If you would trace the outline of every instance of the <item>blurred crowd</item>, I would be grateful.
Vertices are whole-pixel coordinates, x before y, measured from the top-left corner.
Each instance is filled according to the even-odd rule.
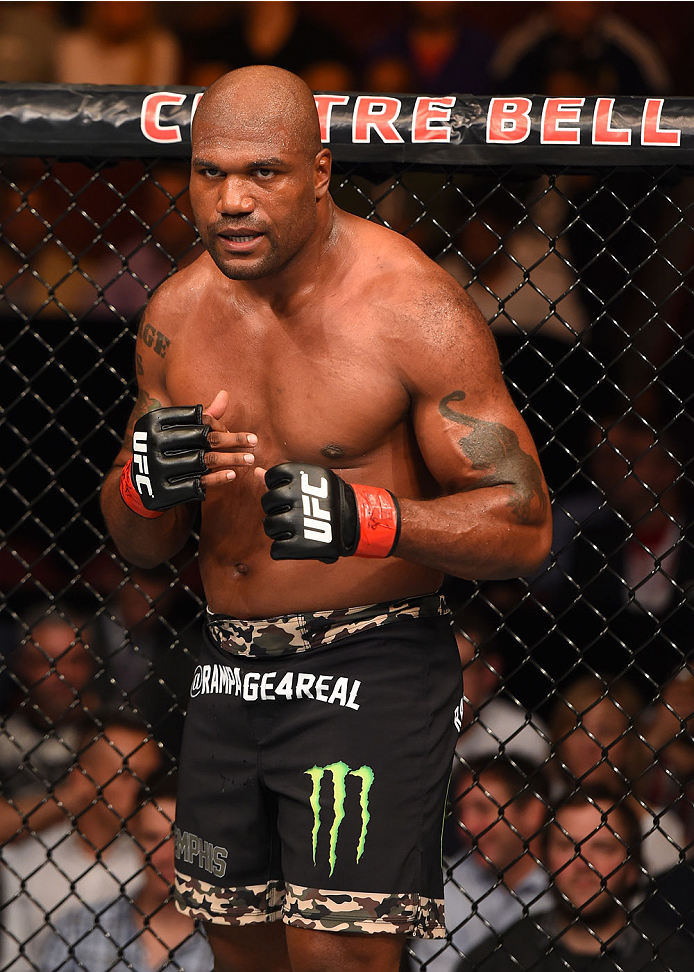
[[[448,972],[482,969],[513,970],[599,969],[641,972],[654,951],[660,956],[656,969],[687,972],[694,936],[694,743],[694,666],[684,658],[662,685],[648,690],[629,671],[615,672],[578,662],[537,711],[509,692],[508,657],[499,644],[492,613],[473,603],[456,612],[454,627],[463,674],[465,695],[443,839],[447,939],[413,943],[406,955],[406,968]],[[162,969],[211,972],[211,953],[202,932],[175,911],[172,888],[177,745],[161,718],[184,707],[189,676],[165,575],[135,572],[122,580],[113,609],[99,615],[77,599],[29,600],[16,625],[4,628],[7,668],[4,727],[0,739],[0,956],[11,970],[104,969],[121,956],[138,972]]]
[[[444,840],[448,939],[417,946],[407,960],[432,972],[689,969],[694,918],[694,664],[690,647],[694,563],[686,532],[692,520],[691,382],[677,361],[692,354],[687,299],[693,240],[684,210],[691,195],[691,177],[673,180],[656,194],[642,173],[536,175],[499,182],[496,177],[410,173],[374,185],[366,180],[334,186],[340,204],[406,232],[468,288],[495,332],[508,382],[535,436],[555,502],[554,555],[534,579],[474,586],[447,580],[466,688]],[[8,610],[0,622],[0,966],[14,970],[109,969],[122,949],[129,968],[211,972],[212,960],[203,935],[173,909],[171,889],[175,768],[185,701],[198,647],[202,593],[192,550],[158,571],[124,569],[105,540],[94,497],[128,413],[133,328],[152,289],[198,252],[183,163],[141,162],[98,167],[33,159],[7,162],[0,185],[0,316],[18,327],[5,379],[10,421],[0,432],[11,484],[1,516],[12,541],[0,550],[0,582]],[[316,90],[489,94],[519,92],[569,96],[689,94],[688,49],[694,26],[690,5],[576,2],[522,3],[138,3],[0,3],[0,77],[4,81],[204,86],[229,68],[270,62],[297,72]],[[665,964],[649,966],[655,948]]]
[[[205,86],[224,71],[254,63],[272,63],[300,74],[314,90],[362,90],[438,94],[467,93],[627,94],[690,93],[686,35],[691,36],[692,14],[680,4],[658,4],[658,16],[631,3],[543,2],[476,4],[446,0],[394,3],[347,2],[323,5],[288,0],[166,4],[144,0],[70,3],[41,1],[33,3],[3,2],[0,6],[0,78],[9,81],[155,85],[188,84]]]

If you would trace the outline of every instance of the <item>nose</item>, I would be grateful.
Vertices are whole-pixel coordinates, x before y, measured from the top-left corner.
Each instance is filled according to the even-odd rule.
[[[254,199],[250,193],[248,183],[244,180],[230,177],[225,179],[220,190],[216,209],[220,214],[236,216],[249,214],[253,212],[255,207]]]

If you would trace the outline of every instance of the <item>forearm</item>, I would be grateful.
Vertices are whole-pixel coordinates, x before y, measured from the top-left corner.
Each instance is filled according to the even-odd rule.
[[[548,554],[551,542],[551,519],[546,496],[536,497],[531,507],[519,518],[510,492],[505,486],[471,491],[424,501],[400,499],[401,529],[395,555],[455,576],[472,580],[503,579],[529,575],[539,568]]]
[[[147,569],[155,567],[176,554],[184,545],[190,533],[194,511],[190,505],[177,506],[152,519],[145,518],[132,511],[123,500],[119,487],[121,466],[113,469],[104,482],[101,492],[101,506],[103,515],[110,533],[119,551],[125,559],[139,567]]]

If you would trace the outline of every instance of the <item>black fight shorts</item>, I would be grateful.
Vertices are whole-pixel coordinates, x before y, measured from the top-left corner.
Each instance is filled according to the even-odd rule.
[[[240,925],[278,920],[300,927],[341,932],[388,932],[423,938],[444,937],[441,836],[448,782],[453,760],[462,692],[461,667],[447,609],[439,594],[390,603],[256,621],[241,621],[209,614],[204,647],[191,686],[180,764],[180,783],[175,832],[176,898],[180,910],[207,921]]]

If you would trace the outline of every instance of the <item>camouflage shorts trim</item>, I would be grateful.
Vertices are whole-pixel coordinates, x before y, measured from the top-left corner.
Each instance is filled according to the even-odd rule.
[[[288,885],[283,913],[285,922],[294,926],[310,929],[348,933],[384,933],[399,934],[414,938],[445,938],[444,900],[430,898],[417,894],[400,893],[396,894],[329,891],[292,885]]]
[[[256,657],[274,656],[302,652],[328,645],[348,636],[394,622],[409,618],[446,616],[450,613],[442,596],[438,594],[430,594],[403,600],[303,614],[286,615],[264,620],[236,620],[223,615],[215,615],[208,611],[207,622],[207,633],[214,644],[233,655]]]
[[[316,889],[287,884],[286,892],[282,882],[276,881],[261,885],[225,889],[176,873],[176,903],[178,910],[192,917],[216,923],[240,925],[272,922],[281,919],[294,926],[308,929],[346,933],[387,933],[427,939],[445,937],[444,904],[442,899],[434,899],[416,894],[358,893]]]
[[[267,884],[230,888],[221,888],[177,872],[175,879],[175,902],[178,910],[192,917],[217,923],[237,925],[271,922],[282,919],[282,909],[285,898],[284,885],[282,881],[272,881]]]

